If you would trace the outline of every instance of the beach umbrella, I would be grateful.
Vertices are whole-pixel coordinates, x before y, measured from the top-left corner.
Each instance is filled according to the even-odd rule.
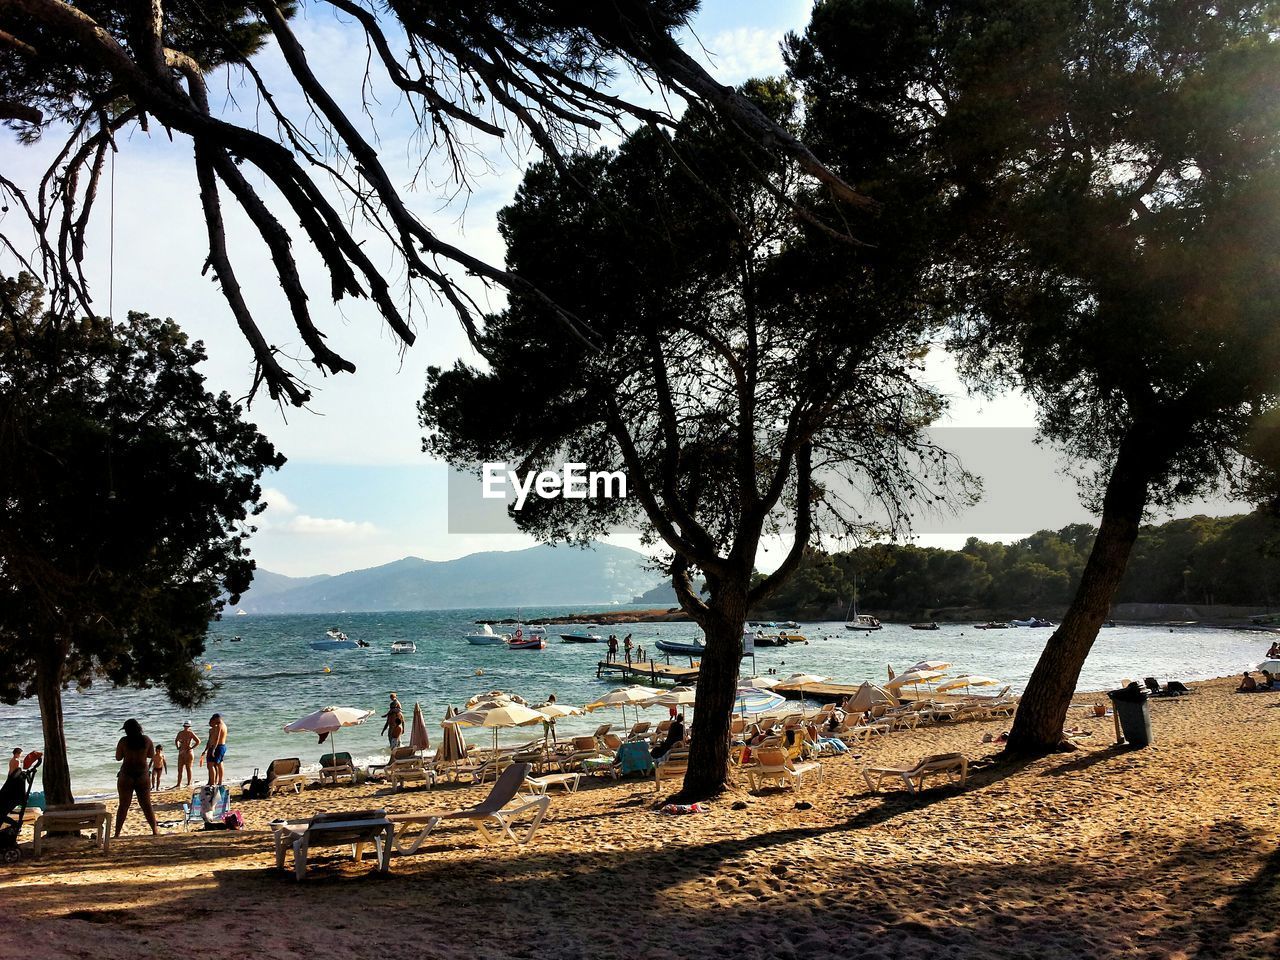
[[[415,701],[410,730],[409,746],[416,752],[421,753],[430,747],[429,737],[423,713],[419,703]]]
[[[761,690],[770,690],[780,682],[779,678],[765,676],[767,677],[753,677],[739,680],[739,688],[751,688]]]
[[[951,662],[938,660],[923,660],[916,663],[909,668],[912,671],[936,670],[939,671],[945,670],[951,666]]]
[[[444,723],[454,726],[472,726],[490,728],[493,732],[493,752],[496,757],[498,750],[498,729],[503,728],[528,725],[542,722],[545,718],[539,713],[522,704],[510,703],[492,705],[486,710],[483,703],[471,710],[456,714]]]
[[[638,706],[662,692],[655,688],[633,685],[627,687],[617,688],[585,707],[587,712],[593,712],[598,709],[610,707],[618,707],[622,709],[624,726],[626,721],[626,706],[636,707],[638,716]]]
[[[845,709],[852,713],[865,713],[878,703],[893,704],[897,699],[880,687],[867,681],[862,683],[858,689],[847,701]]]
[[[436,758],[437,764],[441,762],[458,762],[465,758],[468,748],[460,727],[449,722],[457,713],[451,705],[447,708],[442,727],[442,740]]]
[[[790,685],[794,685],[799,688],[801,697],[802,716],[805,710],[804,701],[804,694],[805,686],[825,682],[831,678],[826,676],[810,674],[799,673],[794,674],[787,678],[785,682]]]
[[[940,692],[944,692],[962,687],[967,690],[972,687],[991,686],[998,686],[1002,682],[994,678],[983,676],[960,676],[939,684],[936,689]]]
[[[565,716],[582,715],[583,709],[577,707],[555,703],[549,703],[532,708],[544,718],[545,730],[554,744],[555,741],[555,721]]]
[[[484,704],[499,704],[512,703],[522,705],[527,705],[527,700],[517,695],[509,694],[499,690],[494,690],[484,693],[480,693],[470,698],[465,705],[465,709],[471,709]]]
[[[687,686],[676,686],[669,690],[659,693],[642,704],[645,708],[656,706],[670,707],[691,706],[695,703],[696,697],[695,687]]]
[[[754,714],[764,713],[778,708],[786,703],[785,698],[771,691],[749,687],[738,687],[735,696],[735,709],[744,715],[749,713]]]
[[[918,684],[925,683],[945,675],[943,671],[937,670],[913,670],[894,678],[885,684],[885,689],[896,692],[906,685],[911,685],[918,693]]]
[[[330,736],[330,752],[336,755],[336,733],[341,728],[360,724],[373,715],[373,711],[350,707],[329,706],[298,719],[284,726],[284,731],[290,733],[310,732]]]
[[[1280,659],[1268,659],[1258,664],[1256,669],[1260,671],[1265,670],[1273,674],[1280,672]]]

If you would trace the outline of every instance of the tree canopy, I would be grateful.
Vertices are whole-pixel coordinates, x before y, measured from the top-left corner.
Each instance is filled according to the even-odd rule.
[[[430,371],[421,411],[426,451],[458,465],[506,459],[523,469],[551,467],[563,460],[626,471],[629,496],[624,500],[530,500],[515,519],[543,539],[586,539],[623,520],[636,523],[662,546],[679,600],[708,635],[698,689],[688,795],[714,792],[724,780],[725,738],[746,610],[784,582],[820,529],[854,536],[902,521],[910,511],[948,497],[965,479],[920,432],[941,412],[942,400],[916,378],[925,324],[902,299],[885,294],[899,281],[894,262],[834,237],[797,211],[794,198],[805,189],[794,164],[778,158],[765,171],[712,124],[688,117],[669,144],[661,134],[641,129],[615,151],[601,151],[534,167],[500,220],[510,268],[534,278],[553,300],[592,320],[599,351],[545,340],[546,303],[523,295],[486,321],[480,340],[489,365]],[[752,82],[744,90],[779,126],[795,124],[795,100],[779,82]],[[763,536],[782,533],[791,546],[779,569],[753,585],[751,575]],[[695,571],[706,577],[706,599],[691,589]]]
[[[254,355],[269,395],[301,405],[309,392],[256,322],[260,311],[243,293],[225,231],[224,200],[238,206],[257,231],[287,300],[289,312],[313,364],[327,374],[355,370],[351,362],[330,348],[315,321],[294,250],[295,235],[315,248],[327,269],[330,298],[369,297],[400,343],[411,344],[415,336],[409,311],[423,287],[450,307],[472,333],[480,310],[454,278],[453,269],[528,295],[539,295],[529,278],[485,261],[441,239],[416,212],[378,153],[375,127],[340,104],[371,101],[381,89],[402,97],[421,131],[424,167],[437,153],[451,166],[456,184],[466,184],[474,148],[512,135],[530,140],[554,164],[605,126],[671,125],[671,114],[619,98],[610,88],[616,71],[629,71],[717,120],[755,157],[783,153],[847,202],[862,202],[794,137],[737,94],[712,79],[674,37],[696,8],[695,0],[632,0],[602,5],[553,0],[381,4],[364,0],[310,0],[306,9],[342,20],[368,47],[367,89],[341,90],[309,58],[291,23],[296,4],[272,1],[133,5],[55,0],[11,0],[1,7],[0,114],[30,139],[55,122],[68,138],[39,184],[20,184],[0,176],[0,192],[23,222],[0,235],[9,252],[44,277],[57,299],[54,309],[93,309],[83,265],[86,233],[109,153],[122,149],[121,133],[157,124],[190,140],[209,244],[208,265]],[[211,108],[212,73],[229,68],[243,75],[254,109],[242,113]],[[285,87],[269,84],[253,56],[268,41],[277,47],[286,65]],[[553,308],[548,315],[564,330],[589,341],[589,326],[566,309]],[[364,245],[371,236],[390,249],[391,265]],[[21,227],[34,230],[37,250],[29,255]],[[407,299],[391,287],[401,275],[410,281]]]
[[[38,695],[45,729],[45,785],[55,803],[70,800],[70,782],[61,727],[61,690],[66,683],[87,687],[100,678],[113,685],[162,686],[175,702],[190,707],[211,692],[198,663],[209,621],[249,586],[254,565],[247,547],[251,517],[262,509],[258,478],[285,462],[227,394],[210,394],[197,367],[204,357],[202,344],[190,343],[174,322],[132,312],[123,324],[95,317],[73,320],[44,311],[40,287],[29,275],[0,283],[0,492],[0,698],[7,702]]]
[[[1259,443],[1259,430],[1277,406],[1280,334],[1274,322],[1280,295],[1274,252],[1280,239],[1280,49],[1276,4],[1045,0],[955,5],[933,0],[823,0],[804,36],[789,40],[790,64],[814,103],[810,138],[838,171],[868,148],[907,158],[914,182],[927,188],[937,266],[930,277],[934,301],[953,324],[953,345],[978,389],[1021,388],[1038,403],[1042,434],[1081,462],[1101,463],[1101,472],[1084,477],[1101,515],[1100,531],[1073,604],[1027,690],[1010,745],[1055,745],[1080,666],[1114,595],[1146,506],[1174,503],[1224,483],[1258,497],[1273,488],[1275,443]],[[879,143],[846,145],[842,132],[850,120],[870,117],[884,131]]]

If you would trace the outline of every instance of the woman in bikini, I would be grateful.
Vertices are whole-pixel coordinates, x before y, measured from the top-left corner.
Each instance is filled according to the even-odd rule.
[[[144,735],[140,723],[132,717],[123,724],[124,735],[117,744],[116,757],[122,763],[117,778],[119,801],[114,836],[119,837],[132,800],[136,796],[138,804],[151,828],[153,835],[158,835],[158,828],[151,804],[150,789],[151,778],[150,763],[154,755],[154,745],[150,738]]]

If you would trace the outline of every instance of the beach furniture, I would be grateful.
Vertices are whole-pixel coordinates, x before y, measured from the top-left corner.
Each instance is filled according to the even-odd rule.
[[[643,740],[626,742],[620,746],[617,753],[617,765],[613,767],[619,777],[634,773],[647,774],[655,767],[648,742]]]
[[[1175,689],[1172,682],[1166,685],[1162,688],[1157,679],[1153,677],[1149,677],[1144,679],[1144,684],[1153,696],[1174,696],[1191,692],[1183,684],[1179,683]]]
[[[396,793],[408,784],[421,783],[430,788],[435,778],[434,772],[428,768],[422,757],[418,755],[413,747],[399,747],[392,750],[391,759],[385,768],[384,773]]]
[[[535,795],[546,795],[551,787],[559,787],[567,793],[576,792],[581,780],[582,773],[552,773],[537,777],[528,775],[522,788]]]
[[[322,784],[335,785],[345,781],[353,784],[357,783],[356,770],[349,752],[328,753],[320,758],[320,766],[319,779]]]
[[[823,773],[821,763],[813,762],[795,763],[789,759],[784,749],[777,746],[761,746],[754,751],[755,763],[744,768],[752,790],[758,789],[766,780],[797,787],[801,785],[806,775],[815,774],[820,781]]]
[[[653,765],[654,785],[655,793],[659,790],[661,781],[668,779],[683,779],[687,771],[688,759],[689,752],[687,747],[678,746],[672,748],[662,759]]]
[[[109,852],[110,834],[110,816],[104,803],[96,802],[83,802],[61,805],[49,805],[35,821],[33,828],[32,854],[39,857],[42,847],[42,838],[49,833],[93,830],[95,844],[105,853]]]
[[[561,772],[570,772],[576,769],[580,769],[584,761],[607,756],[600,748],[594,737],[576,737],[572,739],[570,752],[558,755],[556,759],[556,763]],[[608,760],[612,761],[612,756],[608,756]]]
[[[366,810],[360,811],[322,814],[308,820],[279,822],[272,824],[277,869],[283,869],[287,852],[292,850],[296,876],[299,881],[304,879],[310,849],[320,847],[351,846],[353,859],[361,860],[365,846],[373,842],[377,853],[378,871],[384,873],[388,871],[393,834],[393,827],[384,810]]]
[[[225,784],[213,787],[205,786],[194,789],[190,803],[183,804],[184,815],[182,825],[184,832],[191,824],[197,824],[203,827],[206,822],[221,823],[230,811],[230,790]]]
[[[612,723],[606,723],[601,725],[600,725],[592,735],[597,741],[603,741],[604,739],[609,733],[612,727]]]
[[[927,756],[911,767],[876,767],[868,766],[863,768],[863,775],[871,789],[878,792],[882,783],[885,778],[900,778],[910,792],[917,793],[922,790],[924,778],[933,774],[948,774],[957,777],[962,786],[967,781],[967,760],[963,754],[952,753]]]
[[[550,804],[550,798],[544,794],[522,802],[516,802],[518,792],[528,779],[530,771],[528,764],[512,764],[500,776],[485,800],[475,806],[449,811],[435,811],[391,814],[389,819],[394,826],[394,848],[402,854],[414,854],[430,833],[443,820],[462,820],[475,826],[486,843],[496,841],[489,828],[497,825],[514,843],[523,844],[532,839]],[[527,830],[521,838],[512,828],[518,819],[532,811],[532,817]]]
[[[309,781],[309,777],[301,773],[301,762],[299,758],[284,758],[273,760],[268,766],[266,776],[268,794],[290,789],[300,792]],[[242,781],[241,788],[242,792],[248,790],[251,780]]]
[[[651,723],[647,721],[642,721],[634,724],[627,736],[626,740],[632,740],[647,736],[651,727]]]

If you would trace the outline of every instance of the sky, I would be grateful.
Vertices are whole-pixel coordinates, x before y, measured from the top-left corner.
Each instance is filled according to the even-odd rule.
[[[297,577],[369,567],[411,555],[440,561],[480,550],[518,549],[534,542],[520,534],[450,534],[445,511],[447,467],[422,455],[415,405],[421,395],[427,366],[478,361],[453,314],[427,298],[415,321],[419,341],[403,350],[366,302],[345,302],[340,309],[318,294],[311,303],[317,323],[340,353],[357,363],[357,374],[325,378],[307,367],[314,398],[308,409],[280,409],[263,396],[254,403],[250,415],[290,461],[263,481],[267,508],[252,545],[260,567]],[[101,310],[109,300],[117,316],[133,308],[176,319],[194,338],[205,340],[210,358],[205,371],[211,386],[243,397],[251,386],[251,357],[214,282],[200,274],[208,251],[188,143],[154,127],[149,135],[136,131],[122,146],[90,239],[90,279]],[[1000,531],[999,504],[988,500],[986,514],[966,528],[964,515],[920,537],[920,543],[957,547],[969,531],[1001,539],[1087,517],[1052,455],[1031,445],[1034,410],[1021,396],[971,399],[945,354],[932,356],[925,377],[952,397],[949,426],[1013,429],[1017,483],[1007,495],[1055,505],[1040,522]],[[722,83],[781,72],[780,40],[788,30],[803,30],[811,5],[805,0],[706,0],[685,42]],[[470,193],[451,199],[438,169],[430,168],[410,197],[410,206],[444,238],[485,259],[500,264],[503,248],[494,223],[496,212],[511,199],[529,150],[487,150]],[[272,342],[293,355],[303,355],[265,252],[249,225],[227,204],[230,246],[237,273]],[[294,29],[331,88],[348,91],[346,107],[357,108],[365,52],[354,33],[306,6]],[[373,118],[383,161],[402,184],[411,182],[420,152],[411,117],[389,92],[377,89]],[[28,184],[37,178],[57,138],[31,149],[6,144],[5,172]],[[216,107],[241,120],[256,109],[253,96],[232,77],[211,85]],[[328,290],[317,258],[302,241],[293,246],[311,290]],[[266,51],[258,66],[289,107],[298,103],[278,80],[284,74],[273,51]],[[762,570],[774,566],[783,551],[776,543],[760,560]],[[472,284],[471,291],[496,307],[502,300]],[[639,547],[638,536],[617,535],[614,541]],[[624,77],[623,89],[642,96]]]

